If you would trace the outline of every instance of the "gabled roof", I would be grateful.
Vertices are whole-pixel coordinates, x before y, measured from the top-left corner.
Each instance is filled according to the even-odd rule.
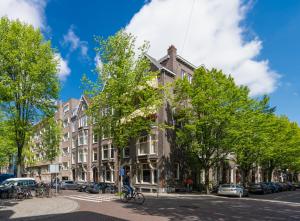
[[[159,70],[161,71],[162,70],[167,72],[174,76],[176,76],[176,74],[172,71],[168,69],[161,65],[159,61],[158,61],[154,58],[147,54],[146,55],[146,56],[154,66],[156,66],[158,69]]]
[[[186,64],[194,69],[198,68],[193,64],[185,59],[181,56],[180,55],[176,55],[176,59],[177,59]],[[160,63],[161,63],[166,60],[170,58],[170,56],[168,55],[166,55],[157,61]]]

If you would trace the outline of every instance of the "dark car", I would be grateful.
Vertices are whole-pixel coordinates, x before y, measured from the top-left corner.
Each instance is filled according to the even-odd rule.
[[[287,184],[287,190],[291,191],[295,191],[296,189],[296,185],[292,184],[294,183],[289,182],[285,183]]]
[[[104,183],[95,183],[92,185],[87,187],[86,190],[87,192],[92,193],[103,193],[105,192],[106,184]]]
[[[267,185],[269,190],[270,190],[271,193],[274,193],[279,192],[279,189],[277,185],[273,182],[266,182],[265,184]]]
[[[257,193],[264,194],[269,193],[270,191],[270,190],[266,184],[262,183],[254,183],[255,184],[251,184],[249,187],[249,192],[252,193],[259,194]]]
[[[117,192],[118,191],[118,187],[117,189],[116,185],[112,184],[106,184],[105,189],[104,187],[104,191],[105,193],[109,193],[113,194]]]
[[[282,190],[283,191],[287,191],[288,189],[288,185],[285,183],[281,182],[277,183],[281,186]]]
[[[86,182],[81,184],[80,184],[78,188],[78,191],[81,192],[87,192],[87,188],[94,185],[94,182],[89,182],[91,183]]]
[[[276,182],[274,183],[278,190],[278,192],[282,192],[283,191],[283,187],[280,183]]]
[[[36,181],[32,178],[11,178],[2,182],[0,186],[0,198],[4,199],[9,198],[12,193],[16,187],[17,186],[21,187],[22,188],[27,188],[31,190],[31,191],[35,191],[37,185]]]
[[[60,185],[61,189],[68,190],[77,190],[79,186],[76,182],[72,181],[62,181]]]

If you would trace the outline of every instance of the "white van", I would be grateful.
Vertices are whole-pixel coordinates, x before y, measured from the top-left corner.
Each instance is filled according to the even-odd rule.
[[[13,185],[23,187],[30,187],[31,190],[35,190],[37,182],[36,184],[36,182],[34,178],[10,178],[6,180],[0,185]]]

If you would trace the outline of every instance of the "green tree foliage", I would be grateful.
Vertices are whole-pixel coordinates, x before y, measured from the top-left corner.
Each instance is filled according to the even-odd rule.
[[[244,87],[240,87],[236,86],[232,77],[224,75],[222,72],[214,69],[210,71],[202,67],[194,71],[192,83],[190,84],[186,78],[182,80],[177,80],[175,85],[173,103],[176,109],[175,120],[176,118],[176,144],[186,148],[198,161],[200,166],[205,172],[205,184],[207,193],[209,186],[209,169],[217,166],[220,161],[225,160],[227,156],[232,150],[231,146],[228,142],[229,131],[232,121],[236,120],[235,116],[243,107],[248,98],[248,89]]]
[[[88,112],[93,120],[93,127],[100,137],[111,137],[113,146],[119,149],[119,150],[129,145],[130,141],[135,139],[143,133],[147,133],[155,123],[155,115],[162,102],[161,89],[157,84],[157,79],[158,73],[151,70],[149,61],[146,56],[149,44],[145,44],[136,50],[135,39],[132,35],[121,30],[106,40],[96,37],[97,45],[96,51],[99,55],[103,65],[97,69],[98,73],[98,78],[96,82],[92,82],[84,78],[86,85],[86,93],[90,98],[90,102]]]
[[[44,160],[50,161],[52,163],[56,158],[59,155],[60,151],[59,147],[61,140],[61,131],[62,131],[60,123],[55,121],[54,117],[51,117],[46,119],[42,122],[43,126],[43,132],[41,136],[41,139],[40,152],[44,153],[43,155],[45,156]]]
[[[7,120],[6,121],[2,113],[0,113],[0,167],[7,166],[8,166],[10,160],[16,152],[16,145],[15,147],[12,137],[13,139],[13,135],[11,126]]]
[[[249,98],[244,104],[243,108],[235,114],[235,120],[232,121],[229,132],[228,141],[235,155],[235,160],[241,173],[242,177],[242,181],[244,184],[248,182],[247,178],[251,169],[253,169],[260,163],[263,154],[266,148],[269,144],[269,132],[266,128],[270,128],[270,121],[273,117],[274,109],[269,107],[269,98],[265,96],[262,100],[258,100]]]
[[[57,61],[53,50],[50,45],[50,41],[45,41],[40,31],[29,25],[16,21],[11,21],[6,18],[1,18],[0,23],[0,95],[1,107],[6,117],[12,124],[12,129],[14,133],[14,142],[17,148],[17,175],[20,176],[23,162],[23,148],[27,141],[33,124],[45,116],[51,116],[56,107],[54,101],[58,98],[59,86],[59,80],[57,74]]]
[[[296,168],[300,168],[298,164],[300,156],[300,130],[297,124],[293,122],[290,122],[288,118],[284,116],[279,117],[273,116],[268,123],[270,124],[266,129],[269,134],[268,139],[268,144],[264,150],[261,159],[261,164],[267,172],[267,178],[270,182],[272,175],[272,173],[275,168],[278,168],[282,170],[286,170],[295,171]]]

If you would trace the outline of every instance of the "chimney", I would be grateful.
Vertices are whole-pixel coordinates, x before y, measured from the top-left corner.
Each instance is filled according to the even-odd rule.
[[[175,46],[173,45],[171,45],[168,49],[167,54],[168,52],[169,57],[169,61],[168,62],[167,68],[174,72],[175,72],[176,58],[177,54],[177,50]]]

